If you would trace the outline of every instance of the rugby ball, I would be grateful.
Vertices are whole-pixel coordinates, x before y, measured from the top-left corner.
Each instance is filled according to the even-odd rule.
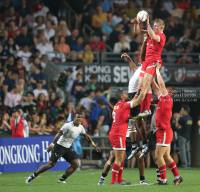
[[[138,12],[137,17],[138,20],[143,22],[146,21],[148,13],[146,11],[142,10],[143,11]]]

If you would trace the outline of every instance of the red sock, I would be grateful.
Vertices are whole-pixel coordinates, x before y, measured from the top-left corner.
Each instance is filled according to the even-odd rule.
[[[122,174],[124,166],[124,162],[122,163],[121,164],[118,176],[118,182],[122,182]]]
[[[146,96],[146,101],[145,99],[146,102],[145,109],[149,111],[150,109],[150,105],[152,97],[152,93],[147,93]]]
[[[141,114],[144,110],[145,102],[146,96],[144,99],[140,104],[140,112]]]
[[[163,167],[159,167],[160,175],[161,179],[166,179],[166,165],[161,166]]]
[[[168,165],[168,169],[169,167],[172,173],[173,173],[174,177],[176,177],[180,175],[178,172],[178,167],[177,169],[176,163],[174,160],[172,163]]]
[[[115,184],[113,183],[117,182],[118,174],[120,169],[120,165],[119,167],[115,162],[112,167],[112,179],[111,184]]]

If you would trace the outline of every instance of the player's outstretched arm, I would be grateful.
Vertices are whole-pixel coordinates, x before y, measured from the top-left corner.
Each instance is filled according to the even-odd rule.
[[[161,95],[161,93],[160,89],[158,85],[153,78],[152,85],[152,86],[157,96]]]
[[[144,35],[142,34],[146,33],[145,30],[140,29],[139,23],[140,23],[138,19],[136,18],[132,19],[131,18],[131,23],[135,23],[134,24],[133,32],[136,34]]]
[[[135,63],[134,63],[130,57],[127,53],[123,53],[121,56],[121,58],[126,58],[127,59],[131,69],[135,72],[138,68]]]
[[[89,143],[93,145],[94,149],[98,152],[102,152],[101,151],[96,145],[93,141],[91,137],[86,133],[81,135],[89,142]]]
[[[47,149],[47,152],[50,152],[53,148],[54,146],[57,142],[59,138],[63,135],[63,131],[61,129],[56,135],[54,138],[54,139],[50,145]]]
[[[148,34],[152,40],[157,41],[155,42],[160,42],[160,37],[157,35],[155,33],[152,29],[149,22],[149,15],[147,15],[147,21],[146,19],[147,23],[147,30]]]
[[[159,70],[161,66],[161,64],[159,63],[157,63],[156,71],[157,79],[160,91],[162,95],[166,95],[168,93],[163,79],[159,71]]]

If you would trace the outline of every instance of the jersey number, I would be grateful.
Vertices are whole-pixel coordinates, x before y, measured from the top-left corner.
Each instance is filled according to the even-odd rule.
[[[113,110],[112,117],[114,123],[116,120],[116,114]]]

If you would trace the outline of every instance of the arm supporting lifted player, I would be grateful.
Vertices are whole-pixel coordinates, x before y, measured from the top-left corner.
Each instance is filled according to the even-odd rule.
[[[54,146],[62,135],[63,135],[63,131],[61,129],[56,135],[53,140],[53,141],[50,145],[46,150],[48,151],[46,152],[50,152],[53,148]],[[94,148],[97,152],[101,152],[101,151],[96,145],[93,141],[91,137],[86,133],[81,135],[88,141],[88,143],[92,144]]]

